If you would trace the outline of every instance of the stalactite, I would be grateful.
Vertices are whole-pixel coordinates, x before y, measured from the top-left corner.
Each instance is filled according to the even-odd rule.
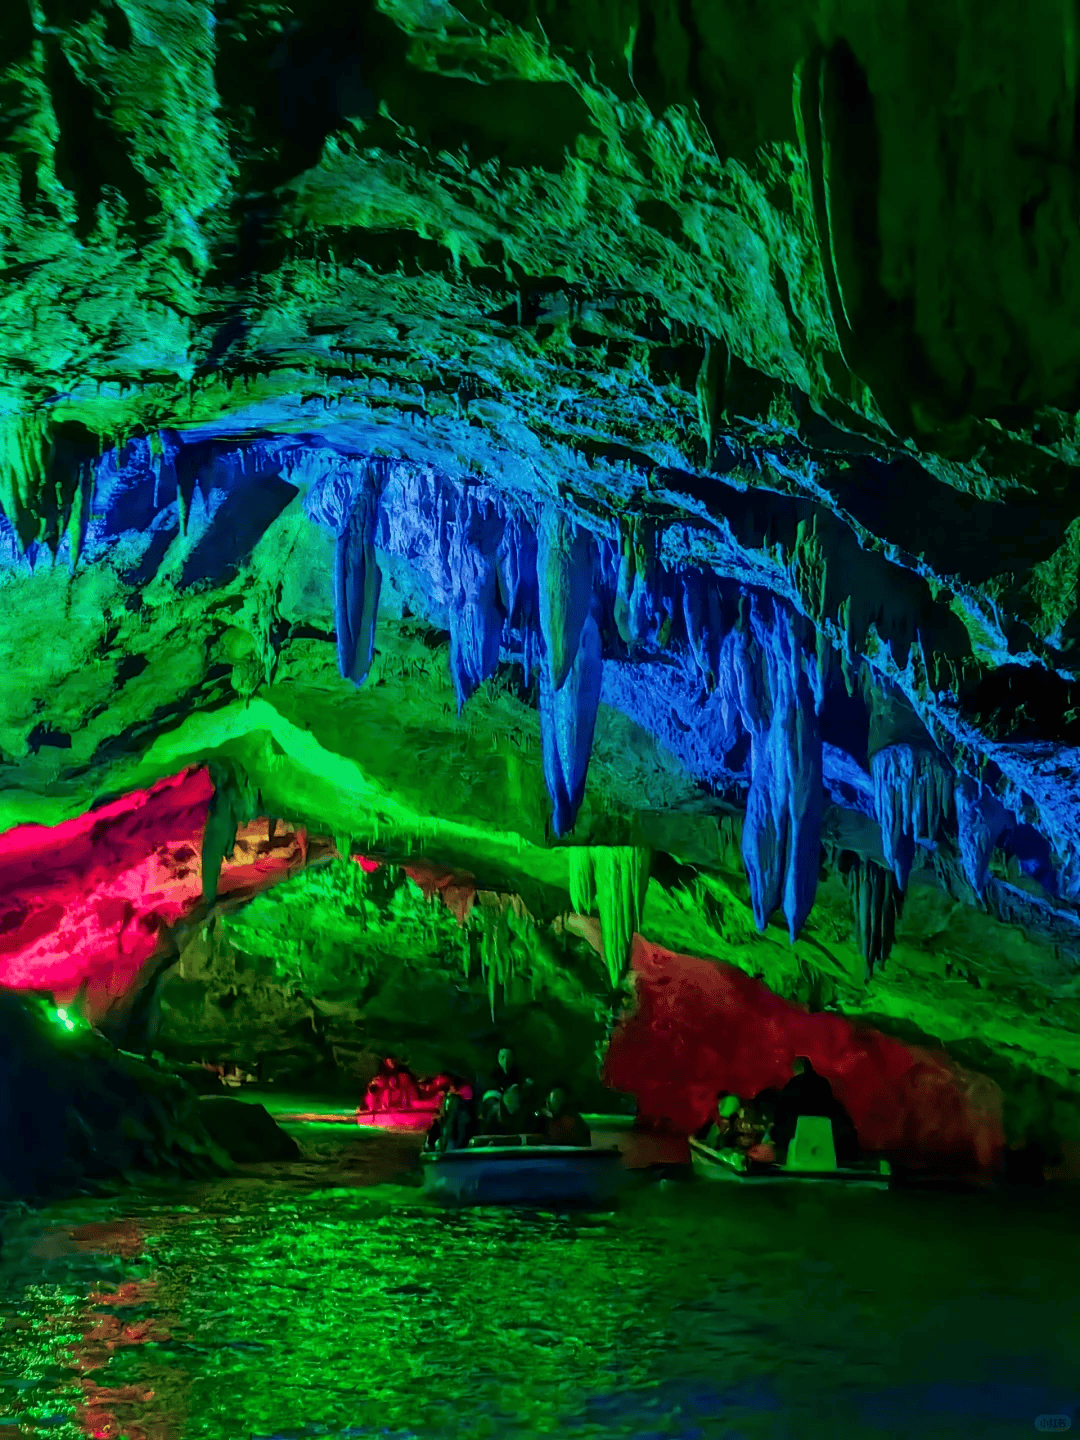
[[[654,527],[640,517],[633,516],[623,520],[620,526],[620,557],[616,580],[613,614],[616,626],[624,644],[631,649],[649,640],[656,609],[654,589],[656,564]]]
[[[739,706],[741,717],[751,736],[751,779],[743,832],[743,851],[756,923],[763,930],[773,910],[782,903],[792,942],[812,908],[818,880],[822,802],[822,751],[808,669],[809,660],[790,611],[771,597],[751,595],[746,618],[732,645],[723,652],[730,669],[722,681]]]
[[[727,630],[719,584],[714,574],[693,568],[683,573],[680,578],[682,593],[682,614],[688,645],[696,666],[708,690],[716,689],[720,667],[720,651]]]
[[[844,856],[846,863],[845,880],[852,898],[857,942],[866,965],[866,975],[868,980],[875,967],[883,967],[894,943],[896,923],[902,911],[903,894],[892,871],[881,866],[872,860],[855,855]]]
[[[181,534],[186,536],[196,486],[202,467],[206,462],[206,455],[203,447],[196,444],[180,445],[173,461],[176,479],[178,514]]]
[[[560,512],[549,506],[543,511],[537,537],[537,569],[540,621],[551,688],[558,693],[566,683],[582,645],[582,636],[591,612],[593,593],[594,545],[588,532],[572,523]]]
[[[480,910],[481,937],[480,954],[481,970],[485,980],[492,1018],[494,1022],[496,998],[501,987],[504,1004],[506,1000],[506,989],[515,976],[514,956],[507,910],[500,907]]]
[[[338,534],[335,553],[334,585],[338,664],[341,675],[358,686],[365,681],[373,663],[378,605],[381,586],[381,576],[374,551],[374,537],[378,508],[378,496],[372,483],[364,483],[353,501],[344,527]]]
[[[574,846],[567,851],[569,863],[569,886],[571,906],[574,913],[588,916],[594,913],[596,901],[596,876],[594,862],[594,852],[590,846]]]
[[[633,936],[640,930],[651,864],[651,851],[638,847],[605,847],[593,847],[592,853],[595,870],[596,903],[599,913],[604,956],[613,988],[617,986],[628,969]]]
[[[450,665],[459,711],[481,683],[493,674],[498,666],[505,611],[500,601],[497,562],[498,549],[505,529],[505,518],[492,502],[480,499],[466,491],[459,499],[448,549],[448,563],[453,586],[450,614]]]
[[[952,810],[953,777],[943,758],[927,748],[902,742],[882,747],[871,759],[875,809],[881,830],[883,854],[902,891],[906,888],[914,860],[916,843],[935,843]]]
[[[221,865],[233,853],[238,828],[256,818],[262,808],[259,794],[250,784],[242,771],[230,765],[211,763],[208,768],[214,786],[203,834],[201,855],[203,900],[209,903],[216,901]]]
[[[536,652],[539,629],[539,605],[537,589],[537,539],[535,530],[518,509],[510,508],[507,513],[497,555],[497,569],[502,607],[506,617],[506,628],[521,637],[522,662],[527,679],[539,657]]]
[[[555,689],[546,663],[541,670],[540,707],[544,775],[553,804],[553,827],[556,835],[564,835],[572,829],[583,798],[600,696],[603,664],[600,633],[595,617],[590,613],[582,628],[577,653],[562,688]]]
[[[42,526],[40,509],[49,449],[47,421],[43,415],[11,416],[0,424],[0,505],[14,529],[21,553],[25,553],[28,546],[40,538]]]

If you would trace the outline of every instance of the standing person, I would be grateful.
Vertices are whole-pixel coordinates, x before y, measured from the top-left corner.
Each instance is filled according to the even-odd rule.
[[[490,1088],[495,1089],[502,1093],[513,1085],[520,1083],[523,1077],[510,1048],[505,1046],[499,1050]]]
[[[815,1071],[807,1056],[797,1056],[793,1063],[793,1078],[776,1097],[771,1138],[778,1154],[783,1159],[792,1139],[800,1116],[822,1116],[832,1120],[835,1150],[838,1162],[849,1163],[859,1157],[858,1135],[849,1114],[835,1097],[828,1081]]]

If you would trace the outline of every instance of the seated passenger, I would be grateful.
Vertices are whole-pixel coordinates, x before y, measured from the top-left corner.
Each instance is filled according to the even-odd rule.
[[[453,1078],[446,1074],[441,1073],[433,1077],[417,1081],[417,1089],[420,1100],[429,1103],[433,1100],[437,1100],[441,1103],[442,1099],[455,1085]]]
[[[731,1148],[735,1140],[734,1120],[740,1106],[739,1098],[728,1092],[722,1092],[718,1095],[715,1117],[705,1129],[704,1143],[715,1149]]]
[[[518,1135],[532,1132],[536,1127],[536,1118],[526,1101],[525,1088],[523,1084],[513,1084],[501,1095],[501,1133]]]
[[[386,1094],[386,1108],[393,1110],[408,1110],[414,1108],[420,1098],[420,1092],[415,1078],[407,1066],[394,1061]]]
[[[399,1063],[395,1057],[387,1055],[380,1061],[375,1074],[367,1087],[359,1108],[369,1112],[377,1112],[392,1108],[390,1096],[398,1084]]]
[[[425,1149],[443,1152],[449,1150],[466,1148],[474,1126],[474,1120],[471,1109],[472,1093],[471,1086],[452,1087],[444,1092],[439,1111],[427,1134]]]
[[[496,1067],[492,1079],[492,1088],[502,1092],[522,1080],[521,1072],[514,1059],[512,1050],[508,1047],[504,1047],[499,1050]]]
[[[573,1104],[568,1090],[563,1085],[557,1085],[551,1090],[547,1103],[539,1117],[543,1126],[543,1132],[548,1143],[554,1145],[591,1147],[591,1134],[589,1128]]]

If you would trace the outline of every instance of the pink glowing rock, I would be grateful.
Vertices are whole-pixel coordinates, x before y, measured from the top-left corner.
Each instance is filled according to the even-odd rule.
[[[0,985],[13,989],[49,991],[64,1005],[81,992],[88,1019],[97,1020],[124,997],[162,941],[163,931],[193,914],[202,898],[201,848],[213,785],[205,769],[190,769],[55,826],[24,824],[0,835]],[[238,830],[235,849],[222,866],[218,898],[239,901],[302,869],[307,860],[307,837],[301,830],[271,836],[267,820],[259,820]]]

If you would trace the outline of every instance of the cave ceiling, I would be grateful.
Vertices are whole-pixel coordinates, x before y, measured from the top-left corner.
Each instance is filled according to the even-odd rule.
[[[568,846],[649,848],[664,856],[656,938],[720,956],[776,916],[745,965],[804,988],[826,977],[847,1008],[959,1040],[978,1034],[1068,1076],[1080,991],[1080,697],[1078,674],[1080,311],[1077,15],[1045,0],[1026,6],[1023,27],[963,4],[669,0],[350,0],[13,0],[0,20],[0,826],[55,822],[192,765],[210,764],[238,811],[293,818],[355,849],[400,860],[419,851],[554,914],[571,883]],[[712,885],[712,929],[680,900],[691,876]]]

